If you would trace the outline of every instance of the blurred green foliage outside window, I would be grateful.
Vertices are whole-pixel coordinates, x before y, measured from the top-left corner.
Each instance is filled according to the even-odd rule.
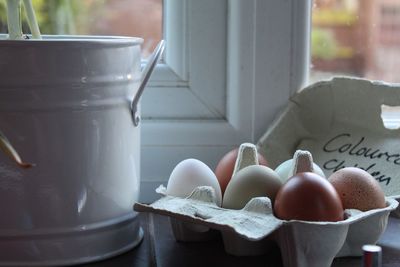
[[[42,34],[81,35],[111,35],[134,36],[141,37],[145,40],[142,49],[142,55],[144,58],[150,54],[162,37],[162,32],[163,0],[31,0],[35,9],[40,29]],[[5,0],[0,0],[0,32],[7,33],[7,26],[6,5]],[[26,21],[22,21],[23,32],[29,33],[29,28]]]
[[[32,0],[40,27],[42,33],[47,34],[80,34],[88,31],[88,23],[85,21],[90,17],[102,14],[95,14],[100,11],[99,7],[103,5],[104,1],[100,0],[84,1],[58,0]],[[4,0],[0,0],[0,29],[3,33],[7,32],[7,25],[6,4]],[[22,21],[24,32],[30,32],[26,21]],[[24,12],[23,8],[21,12]]]

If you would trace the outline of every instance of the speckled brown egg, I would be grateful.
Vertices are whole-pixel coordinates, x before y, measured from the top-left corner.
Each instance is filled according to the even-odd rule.
[[[367,211],[373,209],[377,209],[386,207],[385,198],[384,193],[379,184],[369,173],[361,169],[353,167],[347,167],[335,172],[328,178],[329,182],[333,185],[341,198],[344,209],[357,209],[363,211]]]

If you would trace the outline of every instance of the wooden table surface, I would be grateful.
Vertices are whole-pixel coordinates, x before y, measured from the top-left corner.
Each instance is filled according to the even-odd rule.
[[[87,267],[161,267],[183,267],[230,266],[228,267],[243,266],[262,267],[271,266],[277,267],[282,266],[280,251],[278,247],[272,248],[265,254],[261,256],[245,257],[237,257],[226,254],[223,247],[222,240],[194,243],[184,243],[175,241],[169,222],[168,218],[163,216],[153,214],[143,213],[139,215],[145,235],[141,244],[134,249],[126,253],[108,260],[90,264],[80,265]],[[383,253],[383,267],[400,267],[400,219],[390,217],[388,225],[378,244],[382,247]],[[347,258],[335,259],[332,266],[337,267],[348,267],[361,266],[361,257]]]

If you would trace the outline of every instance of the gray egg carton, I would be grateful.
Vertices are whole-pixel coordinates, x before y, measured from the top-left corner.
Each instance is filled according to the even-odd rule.
[[[189,197],[182,198],[165,195],[160,199],[150,205],[135,203],[134,210],[141,212],[152,212],[170,217],[172,228],[177,241],[199,241],[212,239],[220,231],[224,243],[225,251],[230,254],[238,256],[245,256],[263,254],[268,252],[268,248],[272,242],[276,242],[280,248],[284,267],[329,267],[335,257],[356,256],[362,256],[362,245],[376,243],[380,236],[385,230],[390,212],[396,209],[399,203],[394,198],[386,198],[387,207],[363,212],[353,209],[345,210],[345,220],[337,222],[314,222],[293,220],[289,221],[281,220],[274,216],[271,201],[266,197],[259,197],[251,199],[243,209],[239,210],[224,209],[216,205],[213,188],[204,185],[195,189]],[[157,192],[164,194],[166,188],[158,187]]]

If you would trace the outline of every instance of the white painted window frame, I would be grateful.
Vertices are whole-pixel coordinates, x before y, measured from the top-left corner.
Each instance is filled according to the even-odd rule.
[[[307,83],[309,64],[309,46],[311,6],[312,0],[270,0],[217,0],[166,0],[165,5],[166,18],[164,27],[175,27],[176,31],[167,33],[171,28],[166,29],[167,48],[165,61],[156,72],[141,105],[150,107],[154,103],[160,103],[168,97],[168,92],[181,90],[183,98],[187,91],[201,94],[218,85],[218,91],[223,84],[224,98],[204,103],[211,112],[176,116],[148,116],[142,122],[141,201],[150,202],[159,197],[153,191],[161,183],[166,185],[169,174],[177,163],[186,158],[199,158],[213,169],[222,155],[232,148],[244,142],[256,142],[266,130],[273,119],[286,105],[290,96]],[[225,68],[219,73],[195,71],[196,59],[202,59],[206,62],[212,62],[212,57],[217,55],[214,50],[208,53],[192,42],[193,35],[186,34],[195,27],[203,27],[202,34],[211,36],[208,42],[213,42],[214,30],[221,30],[220,26],[207,23],[213,20],[208,14],[193,16],[194,12],[202,8],[211,10],[216,6],[217,10],[226,8],[223,17],[226,21],[215,19],[223,24],[226,30],[226,39],[222,39],[225,45],[219,52],[224,53],[225,62],[215,63]],[[184,101],[177,96],[176,103]],[[209,82],[203,87],[202,80]],[[174,18],[169,21],[168,14]],[[192,51],[203,51],[197,54]],[[199,44],[205,46],[207,42]]]

